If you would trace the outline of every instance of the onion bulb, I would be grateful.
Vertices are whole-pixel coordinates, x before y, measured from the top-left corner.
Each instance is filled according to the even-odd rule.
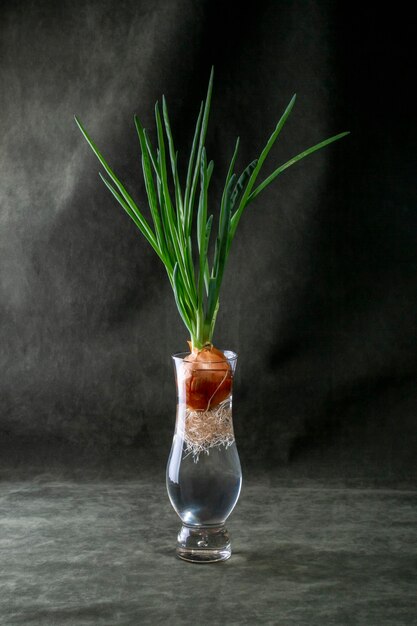
[[[232,379],[232,373],[230,365],[224,354],[209,343],[201,349],[194,348],[189,355],[184,358],[184,378],[186,397],[186,403],[187,407],[193,410],[207,410],[218,405],[228,397],[231,391]]]

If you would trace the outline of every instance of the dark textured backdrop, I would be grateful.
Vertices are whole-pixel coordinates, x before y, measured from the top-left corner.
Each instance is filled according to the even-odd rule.
[[[110,457],[143,447],[166,457],[174,423],[174,383],[169,354],[186,348],[187,338],[159,261],[98,179],[98,165],[72,120],[76,112],[134,195],[145,203],[132,114],[138,113],[146,127],[153,128],[153,103],[165,92],[181,156],[188,153],[198,103],[204,95],[211,63],[215,65],[215,91],[207,149],[215,164],[212,198],[216,203],[236,134],[242,137],[240,167],[256,156],[294,91],[299,94],[296,108],[268,162],[269,169],[306,147],[339,130],[350,130],[352,135],[291,169],[248,210],[242,222],[227,271],[217,326],[217,345],[238,351],[240,358],[236,390],[235,423],[243,462],[275,463],[282,460],[315,462],[326,468],[405,478],[412,474],[417,450],[415,425],[416,399],[417,210],[415,199],[416,101],[407,91],[415,79],[411,19],[404,13],[354,11],[352,4],[295,0],[278,2],[259,0],[249,9],[214,1],[92,1],[81,3],[64,1],[1,3],[0,183],[0,378],[2,459],[13,453],[21,461],[43,455],[50,459],[68,444],[73,454],[106,450]]]

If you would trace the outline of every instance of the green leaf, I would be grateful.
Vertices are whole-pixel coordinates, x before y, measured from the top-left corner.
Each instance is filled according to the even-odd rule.
[[[142,167],[147,195],[150,209],[158,242],[159,247],[163,252],[166,248],[166,244],[161,219],[158,206],[158,199],[152,174],[151,163],[143,129],[137,116],[135,114],[134,120],[140,144],[142,157]]]
[[[257,158],[251,162],[240,176],[232,193],[231,200],[231,204],[232,210],[243,191],[243,190],[258,163]]]
[[[155,104],[155,114],[157,129],[159,153],[158,165],[161,176],[161,196],[164,202],[161,202],[161,210],[163,214],[163,218],[165,234],[170,240],[174,256],[178,263],[180,273],[186,289],[185,293],[191,306],[197,306],[197,297],[194,282],[188,274],[185,258],[184,250],[180,242],[180,237],[176,227],[173,209],[170,196],[168,185],[166,163],[166,156],[162,122],[159,111],[158,103]]]
[[[211,160],[208,165],[207,168],[207,187],[209,186],[213,172],[214,168],[214,162]]]
[[[160,257],[161,255],[155,236],[146,220],[140,211],[133,199],[129,194],[121,182],[114,173],[104,158],[96,145],[90,137],[80,121],[74,116],[76,123],[96,156],[115,185],[118,191],[116,196],[113,189],[104,178],[106,184],[116,198],[120,202],[119,195],[125,204],[119,203],[125,208],[124,204],[129,207],[130,211],[135,215],[136,219],[135,223]]]
[[[165,200],[165,204],[168,210],[172,215],[172,204],[169,191],[168,185],[166,163],[166,155],[164,139],[163,132],[162,121],[160,116],[158,102],[157,102],[155,106],[155,116],[157,128],[157,132],[159,153],[159,169],[161,178],[162,190]]]
[[[248,198],[248,203],[255,199],[260,192],[264,189],[280,174],[285,170],[302,159],[330,144],[350,134],[349,132],[342,132],[323,141],[305,150],[279,167],[252,192]]]
[[[194,169],[194,163],[200,132],[203,113],[204,102],[202,102],[196,124],[188,166],[186,182],[186,186],[184,200],[184,219],[186,227],[186,234],[190,236],[192,217],[192,212],[190,204],[190,198],[192,181],[192,177]]]
[[[256,181],[257,177],[268,154],[276,141],[290,114],[294,105],[296,98],[295,93],[280,119],[274,131],[270,137],[259,158],[257,164],[250,177],[248,183],[240,201],[238,208],[232,218],[231,236],[231,240],[233,239],[243,211],[246,205],[246,202]]]
[[[231,201],[232,191],[236,183],[236,175],[232,174],[227,187],[224,202],[224,210],[219,225],[219,233],[216,245],[215,261],[213,267],[213,274],[209,282],[208,308],[207,317],[207,322],[210,322],[215,310],[219,296],[220,289],[222,282],[228,251],[228,244],[230,235],[231,219]]]
[[[239,136],[236,140],[235,146],[231,161],[229,167],[227,175],[224,190],[224,194],[225,192],[227,187],[230,179],[234,171],[235,164],[237,156],[240,143],[240,139]]]
[[[210,215],[205,226],[203,239],[202,246],[200,251],[199,260],[199,270],[198,291],[198,295],[200,315],[203,312],[204,288],[205,276],[205,271],[207,259],[207,255],[212,225],[213,219],[213,215]]]
[[[150,238],[149,237],[145,229],[143,229],[143,225],[137,214],[133,211],[131,207],[124,199],[121,195],[111,184],[103,175],[100,171],[99,176],[107,187],[129,216],[148,241],[157,254],[166,265],[166,260],[164,255],[158,247],[155,241]]]
[[[193,332],[193,326],[189,316],[187,312],[186,307],[184,300],[183,290],[180,282],[179,267],[177,262],[174,267],[173,274],[173,290],[177,308],[184,323],[192,336]]]
[[[199,206],[197,216],[197,236],[198,246],[200,253],[204,243],[204,234],[206,222],[207,212],[207,177],[206,156],[205,149],[203,149],[201,157],[201,186],[200,193]]]
[[[206,99],[205,101],[200,133],[196,162],[194,168],[194,172],[191,184],[191,189],[188,202],[189,202],[188,217],[189,221],[187,231],[188,235],[191,231],[194,201],[200,169],[201,155],[205,141],[207,130],[210,110],[214,73],[214,69],[212,66],[209,82]]]
[[[177,210],[177,215],[178,229],[180,226],[185,238],[185,225],[184,204],[179,176],[178,171],[178,153],[176,153],[175,164],[175,180],[174,180],[176,200]]]
[[[173,138],[169,119],[168,108],[166,102],[165,96],[162,97],[163,111],[163,115],[165,130],[167,136],[171,165],[172,177],[174,184],[175,190],[176,204],[177,212],[182,223],[183,218],[182,211],[183,204],[181,190],[177,173],[177,154],[175,150]]]
[[[153,151],[150,139],[147,133],[146,129],[143,129],[143,132],[149,157],[151,161],[157,180],[157,182],[161,182],[159,169],[158,160]]]
[[[235,165],[239,147],[240,143],[240,138],[238,137],[236,141],[234,150],[231,161],[229,166],[223,191],[222,195],[220,213],[219,224],[224,220],[225,202],[227,190],[229,189],[229,183],[232,176]],[[219,248],[220,243],[219,236],[216,240],[214,260],[213,265],[212,272],[212,276],[214,275],[218,260]]]

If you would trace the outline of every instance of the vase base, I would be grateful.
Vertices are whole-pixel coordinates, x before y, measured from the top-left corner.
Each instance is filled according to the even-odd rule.
[[[224,525],[220,526],[190,526],[183,524],[178,535],[178,540],[176,553],[178,558],[189,562],[198,563],[210,563],[228,560],[232,553],[229,535],[227,530]]]

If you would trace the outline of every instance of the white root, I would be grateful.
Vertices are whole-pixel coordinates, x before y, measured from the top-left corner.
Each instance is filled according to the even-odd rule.
[[[183,435],[186,448],[185,449],[186,456],[192,454],[194,462],[197,462],[201,453],[209,454],[211,448],[224,446],[226,449],[235,442],[234,435],[230,399],[227,399],[212,409],[201,411],[186,409],[183,430]]]

